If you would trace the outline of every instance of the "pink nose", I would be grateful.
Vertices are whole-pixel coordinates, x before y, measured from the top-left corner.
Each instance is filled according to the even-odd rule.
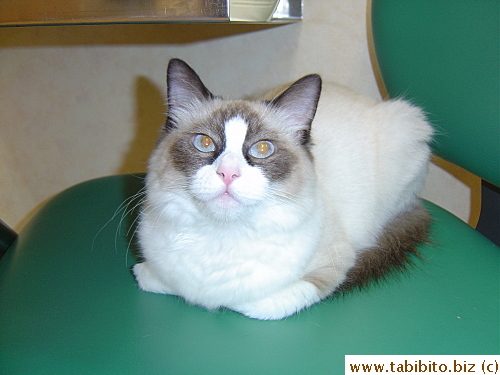
[[[239,168],[232,166],[226,166],[220,165],[216,172],[222,179],[226,186],[229,186],[233,181],[241,176],[241,174]]]

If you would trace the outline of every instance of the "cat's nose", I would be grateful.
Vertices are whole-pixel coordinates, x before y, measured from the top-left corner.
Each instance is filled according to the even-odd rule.
[[[227,187],[228,186],[229,186],[233,181],[241,176],[241,174],[239,168],[235,166],[226,166],[220,165],[216,172],[221,178]]]

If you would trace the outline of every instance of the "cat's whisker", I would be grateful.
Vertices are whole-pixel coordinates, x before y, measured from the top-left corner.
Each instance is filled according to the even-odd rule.
[[[117,248],[117,244],[118,238],[120,234],[122,224],[126,216],[133,212],[136,208],[140,206],[146,195],[146,188],[142,187],[139,191],[132,195],[126,198],[117,208],[112,216],[108,221],[101,229],[98,234],[113,220],[121,213],[121,216],[119,222],[115,231],[115,249]],[[136,199],[139,201],[133,205],[135,206],[131,209],[128,208]]]
[[[125,255],[125,264],[127,264],[127,260],[130,249],[132,242],[136,236],[136,234],[138,230],[138,226],[135,225],[136,221],[140,218],[139,217],[138,215],[134,220],[130,227],[131,228],[134,228],[134,230],[132,234],[129,239]],[[129,234],[130,228],[129,231],[127,233],[127,237]]]
[[[145,188],[143,187],[138,192],[131,196],[125,199],[117,208],[113,214],[107,221],[99,230],[94,237],[92,244],[92,249],[94,249],[95,243],[96,240],[99,235],[106,227],[108,225],[121,213],[122,213],[122,217],[120,220],[120,224],[122,223],[123,217],[123,213],[127,208],[130,204],[132,202],[138,197],[142,195],[145,196],[146,192]],[[116,239],[115,241],[115,249],[116,247]]]
[[[145,200],[145,198],[142,198],[135,206],[130,209],[123,215],[121,221],[120,219],[119,227],[121,227],[121,225],[126,216],[135,211],[136,209],[140,208]],[[133,228],[136,223],[140,218],[141,214],[140,210],[139,212],[135,217],[131,224],[130,224],[128,229],[126,233],[126,237],[127,236],[130,234],[130,230]]]
[[[118,224],[115,231],[115,249],[117,248],[118,240],[121,236],[121,230],[124,220],[134,211],[139,207],[141,203],[140,202],[136,204],[131,208],[129,210],[127,205],[127,209],[124,209],[122,215]],[[131,229],[133,228],[135,223],[138,219],[139,215],[137,215],[127,228],[127,233],[126,231],[125,237],[128,237]]]

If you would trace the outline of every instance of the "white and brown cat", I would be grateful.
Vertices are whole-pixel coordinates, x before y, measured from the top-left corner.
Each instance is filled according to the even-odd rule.
[[[225,100],[211,94],[194,71],[183,60],[170,60],[167,74],[168,92],[168,118],[157,147],[151,156],[146,182],[146,198],[142,209],[138,233],[143,262],[135,265],[133,271],[142,290],[180,296],[190,303],[213,309],[225,307],[256,319],[281,319],[297,312],[336,292],[348,290],[380,277],[392,268],[403,268],[411,253],[417,253],[415,246],[427,238],[429,219],[418,198],[428,167],[432,129],[419,109],[402,100],[378,102],[332,84],[322,84],[319,75],[306,75],[270,101],[243,101]]]

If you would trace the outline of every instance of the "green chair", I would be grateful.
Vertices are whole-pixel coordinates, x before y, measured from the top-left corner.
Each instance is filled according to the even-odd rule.
[[[417,259],[409,273],[395,276],[366,290],[331,298],[283,321],[256,321],[228,310],[210,312],[188,304],[176,297],[142,292],[138,288],[129,269],[136,262],[133,235],[139,197],[133,196],[143,188],[143,176],[121,175],[88,181],[62,192],[45,205],[25,227],[0,259],[0,374],[343,374],[345,355],[382,354],[424,355],[499,354],[499,277],[500,249],[469,226],[437,206],[426,203],[433,216],[432,243],[422,247],[423,259]],[[439,129],[435,151],[465,166],[498,185],[500,180],[498,138],[498,1],[398,0],[373,1],[373,33],[376,52],[386,85],[391,95],[403,95],[424,106]]]

